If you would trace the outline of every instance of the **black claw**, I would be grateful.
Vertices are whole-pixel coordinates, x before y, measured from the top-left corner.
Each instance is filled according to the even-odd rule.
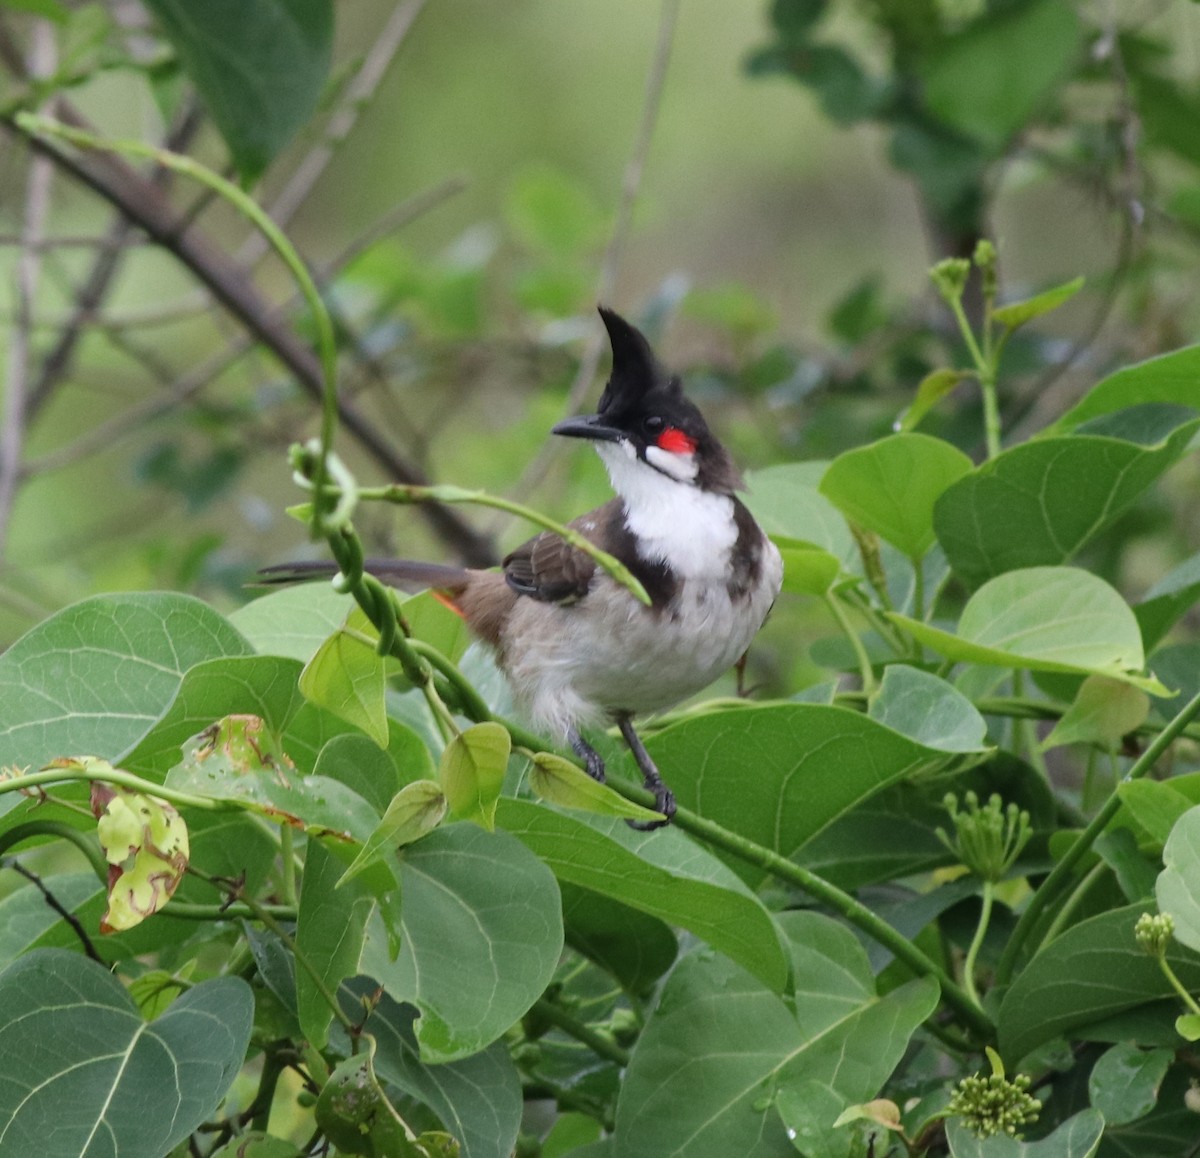
[[[605,783],[606,777],[606,771],[604,762],[600,754],[587,743],[579,732],[573,729],[568,734],[568,741],[572,749],[584,762],[586,771],[589,776],[600,783]]]
[[[655,795],[655,810],[665,815],[663,820],[646,822],[627,820],[628,826],[639,831],[652,831],[668,824],[676,812],[676,802],[673,794],[663,781],[656,767],[633,727],[629,716],[618,717],[618,726],[643,776],[645,788]]]

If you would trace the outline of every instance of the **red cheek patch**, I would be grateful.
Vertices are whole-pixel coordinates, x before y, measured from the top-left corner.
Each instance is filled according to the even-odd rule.
[[[656,444],[659,448],[674,454],[689,454],[695,451],[697,442],[678,428],[668,427],[657,437]]]

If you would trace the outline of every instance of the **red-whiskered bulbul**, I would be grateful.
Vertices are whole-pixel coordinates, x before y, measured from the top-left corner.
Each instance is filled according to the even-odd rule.
[[[615,720],[663,814],[670,819],[676,803],[632,726],[634,715],[667,708],[700,691],[739,660],[764,621],[781,586],[783,561],[735,492],[744,485],[736,467],[676,378],[664,371],[644,335],[615,312],[600,307],[612,348],[613,370],[594,415],[568,419],[553,427],[554,434],[591,440],[604,463],[617,497],[569,524],[624,564],[644,585],[652,604],[645,606],[586,555],[552,532],[541,533],[507,555],[499,572],[396,560],[368,560],[366,570],[385,582],[431,586],[447,594],[475,634],[492,647],[520,706],[536,727],[567,741],[596,780],[604,781],[604,763],[580,732],[584,726]],[[297,564],[265,569],[269,581],[303,578],[330,568],[323,564]]]

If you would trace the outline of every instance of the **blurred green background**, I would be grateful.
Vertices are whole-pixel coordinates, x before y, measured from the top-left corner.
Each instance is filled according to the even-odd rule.
[[[998,241],[1006,299],[1085,274],[1087,290],[1007,353],[1006,430],[1027,438],[1112,366],[1190,342],[1195,328],[1200,100],[1195,83],[1200,7],[1186,1],[1117,4],[1027,0],[780,0],[773,4],[432,0],[424,4],[350,132],[286,228],[314,270],[339,265],[326,290],[342,324],[342,386],[407,458],[434,479],[508,492],[565,517],[608,493],[599,462],[576,445],[559,447],[534,479],[525,473],[563,409],[591,339],[605,258],[634,155],[644,167],[605,298],[648,330],[747,467],[823,458],[889,431],[926,371],[963,357],[948,317],[928,285],[927,266],[985,231]],[[253,348],[178,405],[162,401],[239,338],[241,327],[162,249],[133,243],[27,434],[0,569],[0,643],[63,604],[100,589],[171,587],[235,605],[256,566],[315,552],[282,509],[295,500],[285,449],[315,431],[315,409],[267,350]],[[116,4],[68,6],[48,38],[74,75],[63,95],[102,134],[157,141],[182,116],[191,92],[149,10]],[[43,252],[24,375],[32,379],[72,316],[72,301],[94,263],[113,210],[60,171],[52,175]],[[396,12],[395,4],[357,0],[336,5],[332,66],[316,111],[252,191],[268,208],[346,105],[347,87]],[[1137,510],[1143,529],[1114,579],[1141,587],[1200,542],[1189,494],[1196,470],[1185,463],[1155,506]],[[30,149],[10,130],[0,157],[0,280],[10,338],[20,305],[15,285],[29,209]],[[245,256],[249,227],[199,187],[174,179],[169,201],[231,260]],[[362,513],[371,549],[421,556],[455,554],[410,510]],[[32,60],[38,18],[13,2],[0,3],[5,100],[21,100],[20,63]],[[978,403],[966,388],[941,406],[924,427],[979,453]],[[345,265],[345,253],[400,204],[437,190],[437,203]],[[232,174],[225,144],[201,105],[188,152]],[[969,154],[977,213],[930,212]],[[267,299],[286,302],[294,291],[282,267],[270,257],[242,268]],[[466,513],[503,550],[529,533],[510,521]],[[638,148],[655,60],[666,65],[644,155]],[[363,480],[379,480],[379,468],[344,438],[341,449]],[[289,315],[307,341],[312,329],[293,301]],[[604,360],[582,403],[592,405],[603,380]],[[1044,20],[1060,41],[1028,32]]]

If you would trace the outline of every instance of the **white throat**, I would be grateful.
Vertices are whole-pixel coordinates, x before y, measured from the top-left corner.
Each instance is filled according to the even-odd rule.
[[[728,496],[705,491],[683,478],[695,476],[694,462],[681,465],[680,478],[670,477],[641,461],[629,441],[596,443],[615,491],[624,500],[629,528],[638,540],[640,554],[647,562],[660,561],[667,563],[680,578],[725,576],[738,531],[734,516],[733,500]]]

